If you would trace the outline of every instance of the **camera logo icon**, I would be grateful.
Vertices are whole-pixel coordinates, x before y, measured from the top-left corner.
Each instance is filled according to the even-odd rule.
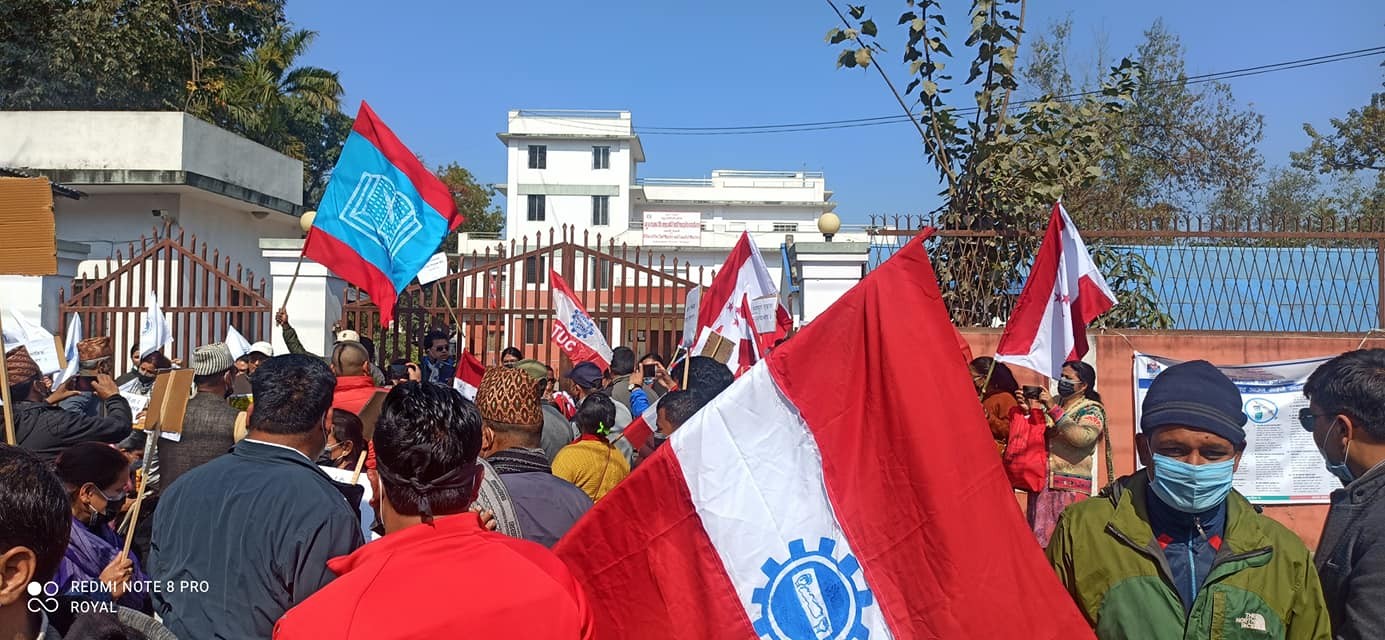
[[[40,583],[35,581],[28,584],[27,591],[30,596],[26,605],[29,612],[34,613],[44,612],[49,613],[55,613],[59,607],[59,602],[55,597],[59,592],[59,588],[56,582],[48,582]]]

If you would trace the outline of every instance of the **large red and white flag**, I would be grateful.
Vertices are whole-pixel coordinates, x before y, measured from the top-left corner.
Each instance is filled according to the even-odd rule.
[[[485,372],[485,367],[482,362],[467,349],[461,349],[461,354],[455,369],[453,387],[466,399],[474,401],[481,381]]]
[[[624,604],[596,609],[598,638],[750,639],[1025,638],[1030,640],[1092,638],[1091,629],[1052,571],[1018,509],[987,428],[921,240],[914,239],[791,340],[776,349],[675,432],[669,441],[588,512],[555,548],[593,601]],[[926,413],[899,409],[927,405]]]
[[[1094,263],[1076,227],[1060,203],[1055,203],[1046,233],[1035,262],[997,347],[996,360],[1022,366],[1056,379],[1060,377],[1063,363],[1082,358],[1088,351],[1086,329],[1091,322],[1115,305],[1117,300]]]
[[[755,244],[744,231],[711,284],[702,292],[698,302],[697,339],[691,353],[699,353],[710,332],[720,327],[732,327],[743,296],[755,301],[770,296],[778,297],[777,286]],[[772,337],[766,340],[770,345],[786,334],[792,327],[792,317],[780,303],[776,309],[776,322]],[[734,361],[727,366],[735,369]]]
[[[551,282],[555,313],[551,337],[573,363],[592,362],[604,370],[609,368],[612,355],[612,350],[603,334],[587,313],[565,280],[555,271],[550,271]]]

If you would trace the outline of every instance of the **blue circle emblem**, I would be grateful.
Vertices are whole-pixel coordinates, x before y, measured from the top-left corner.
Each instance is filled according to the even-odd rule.
[[[849,553],[839,560],[834,557],[835,540],[821,537],[817,550],[808,552],[802,539],[789,542],[789,559],[782,564],[773,558],[768,558],[761,568],[767,579],[764,587],[755,590],[751,599],[760,606],[760,616],[753,624],[758,636],[775,640],[867,640],[869,633],[862,621],[863,611],[873,604],[873,596],[868,589],[857,587],[853,577],[860,571],[860,564]]]
[[[1258,424],[1265,424],[1275,419],[1278,415],[1279,410],[1276,404],[1263,398],[1253,397],[1246,401],[1243,408],[1246,415],[1251,422]]]

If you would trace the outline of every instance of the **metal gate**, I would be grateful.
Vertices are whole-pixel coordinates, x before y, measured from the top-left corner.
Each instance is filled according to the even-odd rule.
[[[238,264],[232,269],[232,259],[213,248],[209,257],[207,244],[193,235],[188,243],[181,228],[174,237],[169,223],[160,229],[155,229],[152,237],[141,237],[138,243],[130,243],[127,252],[116,251],[114,258],[85,269],[74,279],[72,292],[60,291],[61,327],[66,327],[71,313],[80,314],[84,336],[111,336],[115,346],[116,373],[134,365],[128,361],[130,349],[136,346],[151,291],[156,292],[175,341],[165,355],[190,365],[192,352],[198,345],[225,339],[228,327],[233,326],[251,342],[271,339],[269,322],[271,303],[266,294],[266,281]]]
[[[640,355],[650,352],[671,356],[682,337],[686,291],[713,274],[709,269],[606,240],[565,227],[534,236],[497,244],[483,252],[449,257],[449,275],[426,286],[412,285],[398,296],[392,327],[380,327],[379,310],[364,292],[349,285],[344,298],[342,327],[354,329],[376,342],[376,359],[381,365],[400,358],[418,362],[421,340],[431,329],[454,333],[461,322],[459,342],[489,366],[498,362],[500,352],[508,346],[518,347],[525,355],[561,369],[561,351],[549,340],[554,312],[549,270],[560,273],[612,346],[629,346]]]

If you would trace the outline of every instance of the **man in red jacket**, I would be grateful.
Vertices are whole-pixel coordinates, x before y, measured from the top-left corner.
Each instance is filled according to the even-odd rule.
[[[359,416],[362,410],[377,391],[386,391],[376,386],[369,370],[369,354],[359,342],[346,341],[337,343],[334,347],[329,362],[333,373],[338,377],[332,405],[332,409],[343,409]]]
[[[332,559],[327,566],[340,577],[285,614],[277,623],[274,638],[281,640],[304,638],[435,638],[465,635],[467,630],[486,629],[489,635],[523,640],[594,639],[592,612],[580,587],[560,560],[543,546],[484,530],[476,514],[468,510],[480,486],[481,417],[475,406],[451,389],[411,382],[396,386],[386,398],[374,436],[383,496],[381,514],[387,535],[349,555]]]

